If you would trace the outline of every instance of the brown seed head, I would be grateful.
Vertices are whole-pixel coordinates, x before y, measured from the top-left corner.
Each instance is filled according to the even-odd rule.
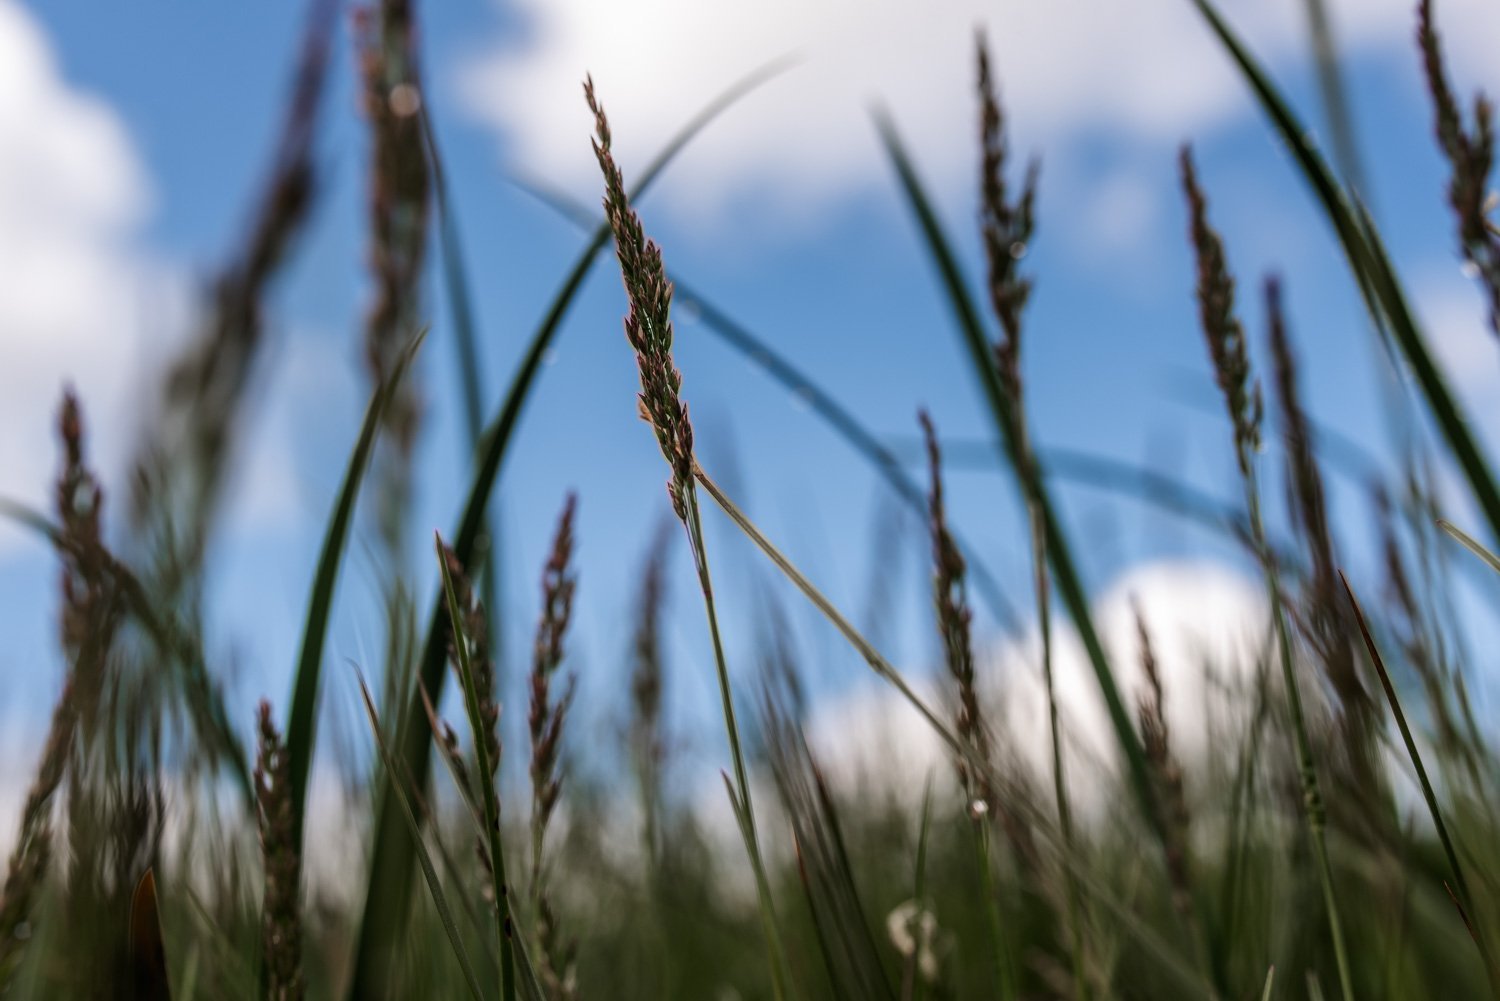
[[[624,322],[627,339],[636,354],[640,378],[639,413],[654,429],[660,448],[672,471],[667,488],[678,519],[687,520],[687,495],[693,488],[693,435],[686,404],[681,400],[681,376],[672,357],[673,333],[670,310],[673,287],[667,279],[659,245],[645,237],[642,221],[630,204],[620,169],[612,156],[609,124],[589,77],[584,84],[585,97],[595,117],[596,135],[591,142],[605,180],[604,211],[614,236],[617,255],[630,306]]]
[[[1259,384],[1252,381],[1245,334],[1234,308],[1235,281],[1229,271],[1221,238],[1208,222],[1206,198],[1198,183],[1190,148],[1184,145],[1180,157],[1182,183],[1190,212],[1190,239],[1197,258],[1197,295],[1201,323],[1218,384],[1223,392],[1234,432],[1237,459],[1242,473],[1249,474],[1251,457],[1259,448],[1263,405]]]

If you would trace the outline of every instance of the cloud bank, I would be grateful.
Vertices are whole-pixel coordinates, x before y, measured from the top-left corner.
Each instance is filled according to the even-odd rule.
[[[46,498],[56,453],[52,426],[61,388],[71,382],[85,399],[96,456],[119,458],[125,440],[127,389],[132,385],[148,317],[165,321],[173,306],[167,301],[152,303],[145,290],[159,284],[134,241],[152,201],[146,174],[121,120],[106,103],[71,86],[60,74],[49,41],[29,13],[13,0],[0,0],[0,274],[5,274],[5,292],[0,297],[0,427],[0,492],[38,502]]]
[[[865,111],[872,100],[887,101],[927,170],[943,181],[956,181],[972,172],[972,50],[975,25],[985,25],[1020,139],[1026,149],[1085,134],[1173,144],[1249,111],[1244,85],[1187,0],[1049,0],[1045,3],[975,0],[728,0],[707,5],[688,0],[517,0],[521,30],[510,33],[462,76],[463,93],[472,112],[497,131],[513,166],[592,193],[594,168],[586,140],[591,127],[578,88],[585,71],[592,73],[616,128],[627,170],[655,149],[712,94],[768,59],[795,51],[802,63],[730,112],[688,149],[691,168],[675,172],[668,196],[681,210],[710,213],[741,197],[765,195],[784,207],[805,211],[887,180]],[[1397,57],[1416,67],[1413,3],[1408,0],[1329,0],[1345,55]],[[1226,13],[1262,56],[1280,71],[1306,62],[1308,47],[1302,0],[1223,0]],[[1488,0],[1447,0],[1438,6],[1445,39],[1466,82],[1500,83],[1480,40],[1500,37],[1500,8]]]

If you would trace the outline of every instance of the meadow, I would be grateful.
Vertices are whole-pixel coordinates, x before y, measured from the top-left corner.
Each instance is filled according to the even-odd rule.
[[[1033,432],[1027,389],[1028,306],[1040,167],[1011,149],[1001,65],[975,36],[971,116],[982,261],[964,262],[896,120],[877,119],[881,147],[966,359],[980,397],[1024,521],[1029,574],[1002,581],[948,508],[943,430],[923,411],[921,474],[811,373],[672,276],[673,247],[658,245],[635,205],[671,160],[720,115],[786,67],[773,63],[714,97],[637,175],[621,172],[606,88],[581,80],[603,214],[536,192],[592,231],[492,407],[476,378],[479,331],[441,147],[423,99],[413,5],[383,0],[355,20],[368,148],[370,308],[359,320],[370,395],[308,583],[299,653],[286,710],[232,704],[205,630],[202,594],[269,297],[311,223],[331,45],[340,37],[339,4],[314,0],[257,212],[212,286],[202,325],[171,365],[122,492],[102,490],[91,451],[90,401],[66,392],[56,409],[57,470],[50,511],[0,498],[0,514],[46,540],[57,556],[57,640],[67,672],[23,807],[0,898],[0,992],[16,997],[235,998],[1003,998],[1500,998],[1500,753],[1468,690],[1486,658],[1469,645],[1454,592],[1500,571],[1500,481],[1446,377],[1340,144],[1330,156],[1211,0],[1189,0],[1231,61],[1341,249],[1376,351],[1388,362],[1392,424],[1431,432],[1394,436],[1400,476],[1363,484],[1380,529],[1379,576],[1350,577],[1329,515],[1327,443],[1302,397],[1297,320],[1283,309],[1283,276],[1237,276],[1234,249],[1215,226],[1216,186],[1184,145],[1177,163],[1201,345],[1213,370],[1239,500],[1222,509],[1165,475],[1120,464],[1071,469],[1217,532],[1255,572],[1262,614],[1240,662],[1201,664],[1208,742],[1186,738],[1155,650],[1173,642],[1137,609],[1128,666],[1101,626],[1084,577],[1088,558],[1054,498],[1059,475]],[[606,683],[569,660],[577,593],[575,511],[607,497],[563,499],[535,577],[540,607],[516,700],[504,701],[496,634],[525,627],[498,618],[496,484],[553,340],[592,269],[619,275],[624,333],[640,375],[637,408],[618,413],[659,445],[666,516],[641,537],[633,626],[609,694],[628,723],[617,733],[579,722],[579,688]],[[937,681],[906,671],[736,503],[737,476],[713,476],[694,443],[693,378],[674,357],[674,305],[688,297],[699,325],[802,401],[923,523]],[[828,731],[812,734],[807,656],[772,614],[754,657],[738,658],[722,640],[710,518],[729,526],[761,555],[781,602],[809,607],[938,750],[920,779],[852,780],[828,762]],[[329,651],[340,580],[357,537],[392,558],[426,535],[412,517],[423,405],[412,362],[440,332],[466,361],[454,383],[473,457],[456,522],[431,538],[423,564],[382,581],[385,618],[368,663],[339,664]],[[1440,5],[1421,0],[1412,21],[1437,143],[1450,171],[1445,207],[1478,311],[1500,338],[1500,230],[1494,220],[1492,106],[1457,92],[1444,56]],[[679,794],[680,746],[665,708],[667,615],[705,621],[708,644],[692,666],[711,674],[722,730],[714,813]],[[1032,727],[1010,726],[975,617],[1036,624],[1022,655],[1042,694]],[[1055,636],[1068,624],[1102,711],[1084,742],[1057,691]],[[341,834],[314,833],[314,754],[353,754],[362,780],[337,800]],[[357,672],[363,712],[357,752],[320,742],[330,672]],[[419,289],[433,271],[453,329],[433,331]],[[676,551],[689,555],[692,577],[671,575]]]

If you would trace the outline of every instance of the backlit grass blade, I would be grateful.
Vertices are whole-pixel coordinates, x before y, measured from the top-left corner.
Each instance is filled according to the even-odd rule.
[[[373,701],[363,677],[356,674],[363,703],[388,779],[387,785],[397,802],[411,838],[414,852],[430,891],[435,907],[471,994],[478,1001],[484,1001],[486,996],[481,987],[463,944],[453,915],[421,833],[421,827],[399,772],[400,765],[386,741]]]
[[[928,251],[940,277],[963,340],[1023,496],[1037,506],[1054,583],[1078,631],[1105,703],[1115,735],[1123,752],[1132,787],[1152,829],[1160,834],[1163,828],[1149,767],[1093,621],[1086,593],[1046,487],[1046,476],[1038,461],[1032,463],[1036,476],[1024,476],[1020,441],[991,354],[991,346],[948,239],[890,117],[877,110],[876,123],[886,153],[898,176],[903,194],[920,227]]]
[[[360,486],[379,431],[382,413],[408,368],[425,335],[420,333],[406,350],[388,379],[372,394],[335,503],[330,514],[307,605],[306,618],[288,715],[286,738],[296,845],[301,845],[307,785],[316,744],[316,712],[324,648],[340,568]]]
[[[1438,526],[1480,559],[1493,571],[1500,574],[1500,558],[1471,536],[1451,523],[1444,520],[1439,520]]]
[[[1450,390],[1409,307],[1408,299],[1368,213],[1342,187],[1305,129],[1259,63],[1228,26],[1210,0],[1191,0],[1230,54],[1254,92],[1262,108],[1321,205],[1340,242],[1354,278],[1376,325],[1388,328],[1407,363],[1442,435],[1452,452],[1494,537],[1500,541],[1500,489],[1484,455],[1468,430],[1471,423]]]
[[[484,434],[459,526],[451,545],[460,562],[467,566],[473,562],[493,489],[513,434],[544,357],[595,260],[611,236],[607,226],[598,227],[560,287],[522,357],[497,414]],[[406,913],[411,881],[412,848],[393,797],[383,791],[376,798],[378,810],[364,907],[348,997],[357,998],[384,997],[385,966]],[[715,118],[737,100],[791,65],[783,58],[761,68],[724,91],[683,127],[642,173],[630,197],[639,198],[680,151]],[[440,701],[444,679],[445,637],[442,627],[443,606],[440,595],[429,617],[429,628],[418,676],[434,701]],[[418,724],[402,733],[397,756],[413,777],[426,777],[430,763],[431,735]],[[419,721],[422,707],[415,703],[407,717]],[[415,691],[410,696],[414,703],[421,697]]]
[[[1340,571],[1340,578],[1371,661],[1376,670],[1419,782],[1425,802],[1452,872],[1460,908],[1484,963],[1492,994],[1500,999],[1500,969],[1483,935],[1469,923],[1477,918],[1475,903],[1456,849],[1442,815],[1437,798],[1398,697],[1362,609],[1345,575]]]

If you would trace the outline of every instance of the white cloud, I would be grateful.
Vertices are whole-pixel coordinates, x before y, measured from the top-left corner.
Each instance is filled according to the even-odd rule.
[[[1433,270],[1421,275],[1415,284],[1417,305],[1439,364],[1454,384],[1474,401],[1488,402],[1500,384],[1500,348],[1486,321],[1486,307],[1483,293],[1476,283],[1463,276],[1456,262],[1447,270]]]
[[[62,386],[71,382],[84,398],[95,456],[106,470],[119,464],[131,425],[125,409],[147,320],[172,320],[179,304],[172,299],[150,302],[147,290],[174,286],[132,246],[132,235],[149,208],[148,182],[121,120],[107,104],[72,87],[61,76],[47,38],[29,13],[14,0],[0,0],[0,273],[5,276],[0,309],[0,493],[44,501],[56,454],[53,420]],[[0,527],[0,540],[15,537],[9,528]]]
[[[1124,698],[1133,715],[1137,696],[1145,691],[1134,608],[1138,607],[1147,622],[1162,678],[1166,715],[1176,749],[1192,777],[1194,763],[1203,760],[1215,733],[1233,732],[1234,715],[1247,711],[1249,702],[1221,694],[1249,676],[1268,621],[1263,595],[1254,581],[1221,566],[1204,563],[1156,563],[1130,570],[1095,601],[1094,616]],[[948,754],[922,719],[887,688],[877,688],[821,708],[810,725],[811,739],[829,773],[845,784],[871,780],[877,788],[917,798],[929,772],[946,781],[953,773]],[[1086,815],[1100,808],[1116,780],[1117,750],[1099,686],[1075,630],[1059,623],[1054,634],[1053,663],[1071,792]],[[980,668],[981,684],[987,683],[993,731],[1049,789],[1051,765],[1049,717],[1035,636],[996,650]]]
[[[771,202],[792,210],[825,203],[887,180],[864,109],[873,98],[888,101],[926,169],[943,181],[958,181],[973,169],[972,31],[985,24],[1023,148],[1086,132],[1174,143],[1249,109],[1245,88],[1187,0],[1048,0],[1044,3],[982,0],[723,0],[709,4],[686,0],[518,0],[523,28],[464,75],[464,92],[474,113],[498,129],[518,167],[593,193],[596,172],[586,140],[591,126],[578,88],[585,71],[592,73],[611,118],[627,171],[655,149],[713,93],[769,58],[796,50],[805,61],[715,123],[687,152],[692,168],[675,173],[668,195],[679,211],[709,212],[747,194],[772,195]],[[1333,0],[1335,20],[1348,52],[1397,54],[1415,67],[1411,0]],[[1224,9],[1258,52],[1280,69],[1307,56],[1302,0],[1224,0]],[[1467,91],[1476,78],[1461,73],[1484,66],[1490,85],[1498,78],[1479,41],[1500,36],[1500,12],[1490,0],[1445,0],[1439,14]]]

